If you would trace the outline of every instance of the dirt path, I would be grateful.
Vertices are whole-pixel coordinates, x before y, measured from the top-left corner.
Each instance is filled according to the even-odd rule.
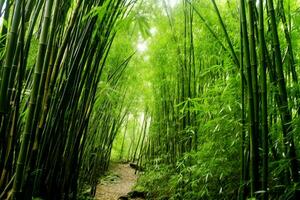
[[[118,200],[119,196],[124,196],[129,192],[130,192],[132,188],[135,184],[137,180],[138,176],[135,174],[135,170],[130,167],[129,164],[113,164],[110,170],[109,169],[111,176],[106,180],[102,181],[97,187],[97,189],[95,199],[98,200]]]

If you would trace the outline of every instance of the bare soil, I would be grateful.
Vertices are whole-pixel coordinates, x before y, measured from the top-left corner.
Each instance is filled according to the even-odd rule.
[[[114,180],[108,181],[102,181],[97,187],[95,198],[97,200],[117,200],[121,196],[126,196],[128,192],[130,192],[137,181],[138,175],[135,174],[135,170],[130,167],[129,164],[112,164],[111,169],[110,167],[110,172],[112,172],[114,176],[111,178]]]

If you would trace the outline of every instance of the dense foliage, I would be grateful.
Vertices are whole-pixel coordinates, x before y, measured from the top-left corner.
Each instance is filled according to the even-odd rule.
[[[159,1],[153,9],[157,15],[151,21],[157,30],[157,34],[149,39],[149,65],[154,68],[153,92],[154,98],[151,124],[146,152],[148,171],[141,177],[139,185],[150,191],[149,199],[245,199],[251,197],[261,199],[299,199],[299,171],[298,167],[299,125],[299,86],[298,82],[299,56],[299,7],[296,1],[231,1],[178,1],[174,8],[171,1]]]
[[[0,64],[0,199],[81,199],[93,197],[100,180],[107,170],[111,160],[136,163],[138,169],[143,170],[136,189],[146,191],[148,199],[300,199],[299,154],[300,92],[299,88],[300,30],[300,0],[138,0],[0,0],[1,21]]]

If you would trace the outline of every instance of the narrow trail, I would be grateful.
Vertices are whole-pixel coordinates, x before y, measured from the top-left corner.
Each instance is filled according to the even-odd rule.
[[[118,200],[118,198],[122,196],[126,196],[128,192],[130,192],[137,181],[138,175],[135,174],[135,170],[130,167],[129,164],[113,164],[109,171],[114,174],[107,180],[105,180],[100,183],[97,187],[95,198],[97,200]]]

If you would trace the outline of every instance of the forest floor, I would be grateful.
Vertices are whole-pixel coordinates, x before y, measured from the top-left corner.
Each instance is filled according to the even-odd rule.
[[[128,192],[130,192],[137,181],[139,175],[135,174],[135,170],[130,167],[129,164],[113,163],[111,166],[107,177],[102,180],[100,184],[97,187],[95,198],[97,200],[117,200],[122,196],[126,196]]]

